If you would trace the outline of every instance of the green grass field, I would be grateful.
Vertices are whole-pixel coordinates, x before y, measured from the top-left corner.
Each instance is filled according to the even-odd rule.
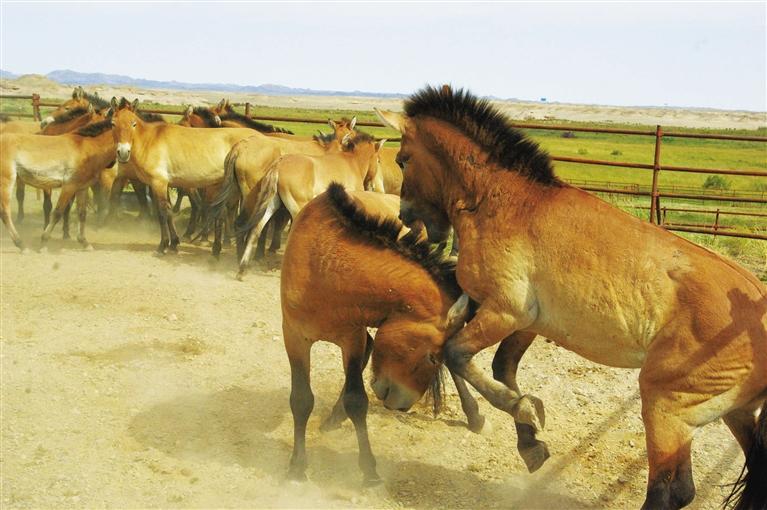
[[[590,159],[651,164],[654,156],[654,136],[645,136],[575,132],[573,137],[564,137],[562,131],[536,129],[525,131],[552,155]],[[664,137],[661,152],[661,165],[725,169],[767,171],[767,143],[692,139]],[[767,280],[767,241],[685,233],[681,234],[697,243],[736,258]],[[555,162],[556,172],[563,178],[578,183],[592,181],[651,186],[652,171],[559,162]],[[360,122],[378,122],[373,111],[299,109],[252,105],[251,115],[260,116],[325,119],[357,116]],[[670,191],[679,187],[700,191],[709,175],[662,171],[659,180],[660,189]],[[767,198],[767,178],[723,175],[724,185],[731,191],[744,192]],[[767,212],[766,205],[742,205],[709,201],[675,201],[664,199],[661,206],[705,209],[740,210]],[[752,232],[767,234],[767,218],[762,218],[721,215],[720,224]],[[647,198],[616,195],[602,195],[606,200],[639,217],[647,219],[650,212],[640,208],[650,206]],[[538,124],[652,130],[654,126],[608,123],[582,123],[554,119],[534,122]],[[666,221],[674,223],[714,224],[714,214],[667,212]],[[754,130],[718,130],[683,128],[665,128],[668,132],[678,131],[767,137],[767,126]],[[330,131],[326,124],[291,122],[273,122],[302,136],[311,136],[319,130]],[[31,113],[31,103],[27,100],[3,99],[0,108],[3,114]],[[378,137],[397,138],[399,133],[383,127],[364,127],[365,131]],[[182,107],[152,103],[142,103],[145,109],[181,110]],[[166,115],[168,122],[175,122],[180,118],[176,115]],[[43,114],[51,108],[43,108]]]

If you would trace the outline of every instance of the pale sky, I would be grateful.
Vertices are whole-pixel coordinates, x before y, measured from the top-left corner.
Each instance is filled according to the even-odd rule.
[[[427,83],[466,86],[478,94],[507,98],[621,105],[672,105],[767,111],[767,2],[748,3],[422,3],[119,3],[11,3],[1,0],[0,68],[16,73],[45,73],[59,69],[127,75],[138,78],[251,85],[269,83],[316,89],[411,93]]]

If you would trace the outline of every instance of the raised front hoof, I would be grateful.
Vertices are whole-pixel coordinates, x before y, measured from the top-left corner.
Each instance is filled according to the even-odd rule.
[[[542,401],[537,397],[530,395],[524,395],[518,401],[508,412],[512,415],[516,422],[532,426],[534,431],[538,432],[544,429],[545,425],[545,410]]]
[[[483,415],[479,415],[474,419],[469,419],[468,424],[468,429],[472,432],[478,434],[483,433],[485,428],[492,428],[489,423]]]
[[[522,449],[519,449],[519,453],[524,461],[529,472],[532,473],[538,470],[550,456],[548,448],[545,442],[541,441],[536,441],[536,445]]]

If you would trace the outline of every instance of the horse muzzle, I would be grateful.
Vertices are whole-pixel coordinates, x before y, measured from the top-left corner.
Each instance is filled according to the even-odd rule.
[[[407,411],[416,403],[419,397],[415,392],[401,385],[392,382],[387,379],[377,379],[371,385],[376,395],[383,403],[384,407],[390,410]]]
[[[50,116],[47,117],[41,121],[40,126],[40,130],[44,129],[50,124],[54,122],[54,117]]]
[[[117,147],[117,160],[121,163],[126,163],[130,160],[131,152],[131,144],[126,144],[120,143]]]

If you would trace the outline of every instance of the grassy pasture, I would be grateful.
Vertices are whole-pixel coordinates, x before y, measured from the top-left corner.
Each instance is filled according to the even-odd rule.
[[[654,137],[630,135],[574,132],[574,137],[564,137],[562,131],[535,129],[526,132],[552,155],[602,160],[652,164],[654,154]],[[661,152],[661,165],[767,171],[767,144],[759,142],[744,142],[664,137]],[[697,234],[679,233],[697,243],[738,259],[763,278],[767,280],[767,242],[763,241]],[[607,182],[651,186],[652,174],[650,170],[607,167],[561,162],[555,162],[557,173],[566,180]],[[361,122],[377,122],[377,116],[371,111],[302,109],[252,105],[251,115],[262,116],[325,119],[357,116]],[[661,190],[671,190],[674,186],[701,190],[709,175],[662,171],[659,182]],[[649,206],[649,198],[615,195],[602,195],[605,199],[637,217],[648,219],[649,211],[640,208]],[[767,193],[767,183],[764,178],[722,175],[725,183],[731,191]],[[767,207],[758,205],[750,206],[726,203],[689,201],[675,201],[664,199],[662,206],[723,210],[734,207],[747,210],[765,212]],[[721,215],[720,224],[750,231],[767,232],[767,218]],[[653,130],[654,126],[608,123],[583,123],[553,119],[533,122],[540,124],[627,129]],[[664,131],[711,133],[731,135],[767,136],[767,127],[751,130],[674,128],[664,125]],[[666,220],[673,223],[714,224],[713,214],[678,212],[668,212]],[[330,128],[325,124],[311,124],[296,122],[273,122],[278,126],[289,129],[299,136],[310,136],[321,130],[327,132]],[[16,113],[32,113],[31,102],[27,100],[3,99],[0,105],[0,112],[12,115]],[[365,131],[378,137],[397,138],[399,133],[383,127],[364,127]],[[142,107],[149,109],[180,110],[180,106],[143,102]],[[178,115],[166,115],[168,122],[178,122]],[[51,109],[43,108],[43,114]]]

